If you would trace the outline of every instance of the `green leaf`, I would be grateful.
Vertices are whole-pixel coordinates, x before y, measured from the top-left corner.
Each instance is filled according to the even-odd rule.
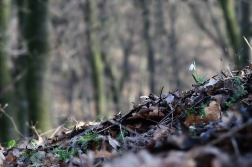
[[[15,140],[10,140],[8,143],[8,147],[10,148],[15,146],[16,144]]]
[[[194,75],[195,74],[192,74],[193,78],[194,79],[197,84],[198,82],[198,81]]]

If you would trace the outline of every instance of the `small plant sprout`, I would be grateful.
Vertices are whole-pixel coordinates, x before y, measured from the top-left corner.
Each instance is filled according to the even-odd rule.
[[[192,107],[185,110],[185,112],[186,116],[188,116],[195,113],[195,109],[196,108]]]
[[[206,75],[202,77],[198,76],[196,65],[195,61],[193,61],[189,67],[190,72],[191,71],[195,71],[195,76],[193,73],[192,75],[196,83],[196,84],[200,85],[204,83],[206,80],[205,78],[207,74]]]
[[[128,133],[128,132],[124,130],[119,134],[118,135],[116,138],[118,140],[123,140],[123,137],[127,135]]]
[[[15,140],[10,140],[8,143],[8,148],[14,147],[16,144]]]
[[[233,95],[231,96],[229,101],[225,102],[225,105],[228,107],[230,107],[231,104],[236,102],[244,96],[248,94],[248,92],[245,88],[245,87],[242,82],[240,78],[238,77],[234,77],[233,81],[233,85],[235,89]]]
[[[98,121],[103,121],[104,120],[104,116],[102,115],[98,115],[97,118]]]
[[[68,150],[64,150],[56,148],[55,150],[54,148],[54,154],[55,152],[58,156],[58,158],[61,162],[62,161],[68,160],[71,156],[77,156],[78,152],[76,149]]]
[[[90,141],[97,142],[95,143],[99,142],[100,138],[99,138],[98,134],[94,134],[91,132],[86,133],[83,137],[82,135],[80,138],[80,140],[82,144],[84,144]]]
[[[207,104],[203,104],[201,107],[199,114],[201,118],[205,117],[206,115],[204,109],[204,108],[208,106]]]

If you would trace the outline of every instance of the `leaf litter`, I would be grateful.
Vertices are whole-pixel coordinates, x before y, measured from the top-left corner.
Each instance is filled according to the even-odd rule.
[[[144,95],[140,97],[143,102],[139,104],[134,103],[133,107],[127,114],[123,115],[119,113],[112,118],[104,121],[98,122],[83,123],[78,124],[71,130],[49,138],[39,136],[38,138],[20,139],[13,147],[0,149],[0,166],[16,166],[20,167],[27,166],[68,166],[91,167],[103,166],[104,167],[138,167],[140,166],[151,167],[155,166],[166,167],[174,166],[179,167],[234,167],[238,166],[243,167],[248,167],[252,165],[252,65],[252,64],[239,71],[222,71],[208,80],[192,85],[192,89],[185,92],[177,90],[163,94],[162,89],[159,95],[150,94],[149,96]]]

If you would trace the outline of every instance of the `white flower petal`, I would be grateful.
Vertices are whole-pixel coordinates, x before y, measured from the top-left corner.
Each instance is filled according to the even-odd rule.
[[[190,72],[191,71],[196,70],[195,65],[192,63],[189,67]]]

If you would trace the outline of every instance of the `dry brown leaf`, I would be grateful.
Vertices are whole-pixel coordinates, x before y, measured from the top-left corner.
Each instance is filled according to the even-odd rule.
[[[164,114],[161,112],[151,112],[150,111],[149,116],[157,116],[164,117]]]
[[[207,120],[211,121],[215,121],[220,118],[220,116],[221,108],[218,100],[216,101],[211,101],[209,105],[209,106],[204,108],[205,114],[205,118],[206,116]]]
[[[8,152],[8,154],[5,158],[4,163],[3,161],[3,166],[7,166],[7,165],[16,163],[17,159],[18,158],[14,156],[12,152]]]
[[[197,124],[201,122],[207,122],[207,118],[206,117],[202,118],[199,116],[195,116],[192,114],[190,115],[186,118],[186,119],[184,123],[186,126],[190,126],[194,124]]]
[[[162,138],[163,134],[164,133],[165,133],[168,128],[167,126],[159,125],[155,131],[153,135],[154,136],[153,139],[156,140],[160,140]]]
[[[140,122],[136,124],[133,126],[137,129],[139,129],[142,125],[142,123]]]
[[[118,135],[118,132],[114,130],[110,129],[109,131],[111,136],[114,138]]]
[[[181,106],[177,106],[174,113],[176,115],[180,115],[182,112],[183,111]]]
[[[157,107],[155,106],[150,106],[149,108],[145,106],[143,106],[138,113],[138,114],[145,115],[143,114],[148,114],[150,112],[157,111]]]
[[[135,131],[137,129],[135,127],[129,124],[125,126],[127,127],[126,128],[130,130]]]

